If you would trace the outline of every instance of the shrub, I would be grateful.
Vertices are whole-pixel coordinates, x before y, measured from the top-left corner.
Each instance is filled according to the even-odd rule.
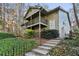
[[[63,38],[66,39],[66,40],[71,38],[68,37]]]
[[[74,56],[79,56],[79,29],[75,29],[77,30],[74,30],[74,34],[73,32],[70,38],[66,38],[69,40],[64,40],[60,42],[59,47],[56,47],[51,50],[50,55],[55,55],[60,56],[58,55],[64,56],[62,55],[67,56],[67,55]]]
[[[64,43],[68,43],[66,44],[72,47],[78,47],[79,45],[79,29],[75,29],[73,33],[72,34],[72,38],[68,38],[68,40],[64,40]]]
[[[28,38],[33,38],[35,35],[35,31],[31,29],[26,29],[25,32],[25,36]]]
[[[75,29],[73,33],[72,32],[72,37],[70,38],[67,39],[69,40],[64,40],[64,43],[68,43],[66,44],[72,47],[79,47],[79,29]]]
[[[79,29],[77,28],[76,28],[72,31],[74,32],[70,31],[69,35],[69,39],[78,39],[79,37]]]
[[[14,38],[5,38],[7,39],[0,40],[0,55],[5,56],[15,56],[13,55],[17,56],[20,55],[24,55],[25,53],[29,51],[33,48],[37,46],[37,42],[36,41],[31,39],[29,40],[30,39],[25,40]]]
[[[59,46],[54,48],[50,51],[50,55],[57,56],[76,56],[77,54],[77,50],[73,49],[67,45],[65,44],[63,44]]]
[[[79,47],[79,39],[75,39],[77,40],[64,40],[64,44],[65,43],[70,46],[73,47]]]
[[[41,32],[41,37],[47,39],[51,39],[56,38],[60,35],[59,34],[58,30],[46,30]]]

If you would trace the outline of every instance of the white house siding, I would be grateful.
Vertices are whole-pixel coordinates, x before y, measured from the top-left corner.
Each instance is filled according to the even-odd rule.
[[[48,14],[48,19],[49,21],[48,20],[49,29],[57,29],[57,31],[59,27],[58,24],[58,12],[54,12],[56,13],[53,13],[49,15]]]
[[[64,12],[60,10],[59,13],[59,35],[60,33],[59,37],[62,38],[66,37],[67,34],[69,34],[70,28],[68,18],[67,13]]]
[[[55,29],[55,20],[50,20],[49,23],[49,29]]]

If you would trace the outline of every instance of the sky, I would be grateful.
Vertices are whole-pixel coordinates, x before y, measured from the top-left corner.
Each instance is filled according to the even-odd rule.
[[[41,4],[45,5],[44,4],[48,6],[48,10],[49,8],[50,10],[55,8],[59,6],[60,6],[64,9],[69,12],[69,11],[72,7],[72,4],[70,3],[42,3]],[[28,5],[35,5],[35,3],[31,3]],[[39,3],[39,4],[40,4],[40,3]]]
[[[52,9],[57,7],[60,6],[67,11],[68,11],[72,8],[72,4],[70,3],[49,3],[47,4],[50,10],[51,9]]]

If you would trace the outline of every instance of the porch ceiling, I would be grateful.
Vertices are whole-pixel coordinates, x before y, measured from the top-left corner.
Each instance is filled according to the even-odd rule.
[[[39,27],[39,23],[35,23],[37,24],[33,24],[26,27],[27,28],[31,28],[32,27],[34,29]],[[42,23],[40,24],[41,26],[41,28],[47,27],[47,25]]]

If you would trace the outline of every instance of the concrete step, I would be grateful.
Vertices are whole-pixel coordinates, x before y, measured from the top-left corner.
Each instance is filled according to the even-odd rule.
[[[46,43],[57,43],[59,42],[53,41],[49,41]]]
[[[48,46],[38,46],[39,49],[42,49],[51,50],[52,48]]]
[[[48,42],[46,43],[53,44],[58,44],[58,42],[56,42],[50,41],[52,42]]]
[[[50,50],[58,44],[61,40],[56,40],[58,39],[54,40],[50,40],[45,44],[41,45],[43,46],[39,46],[35,49],[32,49],[32,51],[25,54],[25,56],[49,56],[49,54],[48,54]]]
[[[41,56],[41,54],[38,54],[33,52],[29,52],[24,55],[26,56]]]
[[[62,40],[52,39],[50,40],[48,41],[60,41]]]
[[[50,40],[47,42],[60,42],[62,40]]]
[[[43,45],[44,46],[52,47],[56,46],[56,44],[52,44],[48,43]]]
[[[33,51],[33,52],[41,54],[42,56],[46,56],[47,55],[49,51],[44,49],[40,49],[38,48],[36,49],[31,50]]]

